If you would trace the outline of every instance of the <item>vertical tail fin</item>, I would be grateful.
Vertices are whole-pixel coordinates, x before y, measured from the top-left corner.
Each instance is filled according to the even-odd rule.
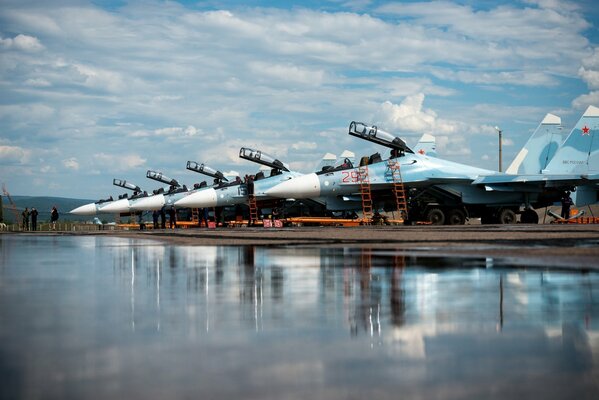
[[[436,148],[436,139],[433,135],[424,133],[414,148],[414,152],[425,155],[430,156],[437,157]]]
[[[595,173],[599,172],[599,108],[593,106],[589,106],[581,118],[560,147],[553,158],[542,173],[561,174],[582,174]]]
[[[564,139],[564,134],[561,125],[561,118],[555,115],[548,113],[506,170],[507,174],[538,174],[546,168]]]

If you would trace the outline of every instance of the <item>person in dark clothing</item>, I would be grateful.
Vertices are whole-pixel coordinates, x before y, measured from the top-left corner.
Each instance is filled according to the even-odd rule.
[[[22,228],[25,232],[25,230],[29,230],[29,219],[30,213],[27,207],[26,207],[24,211],[22,213]]]
[[[162,229],[166,229],[166,214],[165,207],[164,205],[161,209],[160,214],[161,223],[161,227]]]
[[[152,214],[153,222],[153,227],[154,229],[158,229],[158,219],[160,214],[158,210],[154,210]]]
[[[570,196],[570,191],[566,191],[562,197],[561,200],[562,208],[561,213],[561,217],[565,219],[569,218],[570,216],[570,208],[573,203],[573,202]]]
[[[170,228],[172,229],[176,228],[176,211],[172,206],[169,211],[169,220]]]
[[[208,208],[201,208],[200,211],[199,215],[200,217],[200,222],[202,222],[203,220],[204,227],[208,227]]]
[[[59,216],[56,206],[53,206],[51,212],[51,217],[52,229],[55,230],[56,230],[56,221],[58,220]]]
[[[32,208],[30,215],[31,217],[31,230],[36,231],[37,229],[37,217],[39,213],[38,212],[36,209],[37,208]]]

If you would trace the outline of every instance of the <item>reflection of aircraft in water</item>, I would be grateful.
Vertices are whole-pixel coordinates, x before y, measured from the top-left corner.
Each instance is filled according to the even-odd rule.
[[[510,174],[487,170],[414,153],[402,139],[379,129],[355,122],[350,123],[349,134],[390,148],[392,157],[384,161],[378,153],[362,159],[359,167],[323,171],[294,178],[284,182],[267,191],[268,195],[286,198],[306,198],[322,196],[344,196],[359,195],[362,176],[367,172],[374,195],[378,194],[384,201],[384,196],[390,194],[395,177],[394,170],[400,165],[402,182],[409,190],[409,219],[425,219],[437,224],[448,222],[454,224],[464,224],[466,217],[481,217],[483,223],[516,223],[516,214],[521,213],[521,222],[538,223],[538,217],[534,209],[550,205],[559,200],[565,191],[584,186],[584,199],[589,202],[597,202],[599,175],[599,108],[590,106],[561,146],[555,152],[550,160],[552,142],[539,155],[549,160],[544,169],[534,172],[526,170],[525,174]],[[513,167],[511,171],[525,170],[529,164],[525,162]],[[537,162],[542,169],[544,164]],[[526,153],[521,158],[526,159]]]
[[[121,204],[128,203],[129,195],[126,193],[115,200],[111,197],[107,199],[100,200],[96,202],[87,204],[76,208],[70,211],[71,214],[86,216],[95,215],[99,213],[112,213],[111,206],[118,203]],[[135,198],[143,192],[140,187],[124,180],[114,179],[112,184],[130,190],[134,193],[131,198]]]

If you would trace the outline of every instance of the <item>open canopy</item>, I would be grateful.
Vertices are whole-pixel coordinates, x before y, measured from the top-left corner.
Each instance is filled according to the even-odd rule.
[[[142,191],[140,187],[132,183],[128,182],[124,180],[117,179],[113,179],[113,185],[117,186],[134,191],[138,192]]]
[[[146,173],[147,178],[155,180],[159,182],[173,186],[180,186],[180,185],[177,180],[173,179],[170,178],[164,175],[160,172],[153,171],[148,169],[147,174]]]
[[[186,169],[196,172],[224,181],[229,181],[222,172],[212,168],[204,164],[199,164],[193,161],[188,161]]]
[[[389,133],[379,129],[375,126],[368,126],[361,122],[351,121],[349,128],[349,134],[387,147],[407,153],[413,153],[413,152],[402,139]]]
[[[251,161],[276,169],[286,171],[290,171],[282,162],[275,158],[267,154],[260,151],[249,148],[242,147],[240,150],[239,157],[247,160]]]

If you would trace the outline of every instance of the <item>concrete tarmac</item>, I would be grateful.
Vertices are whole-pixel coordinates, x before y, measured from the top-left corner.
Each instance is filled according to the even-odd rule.
[[[177,244],[210,246],[245,245],[267,246],[356,247],[387,248],[421,256],[449,256],[486,257],[508,259],[517,265],[573,267],[599,270],[599,225],[552,224],[540,225],[515,224],[511,225],[418,226],[369,226],[349,228],[329,227],[271,228],[246,228],[188,229],[145,231],[117,231],[37,233],[18,233],[44,235],[109,235],[132,238],[158,240]]]

